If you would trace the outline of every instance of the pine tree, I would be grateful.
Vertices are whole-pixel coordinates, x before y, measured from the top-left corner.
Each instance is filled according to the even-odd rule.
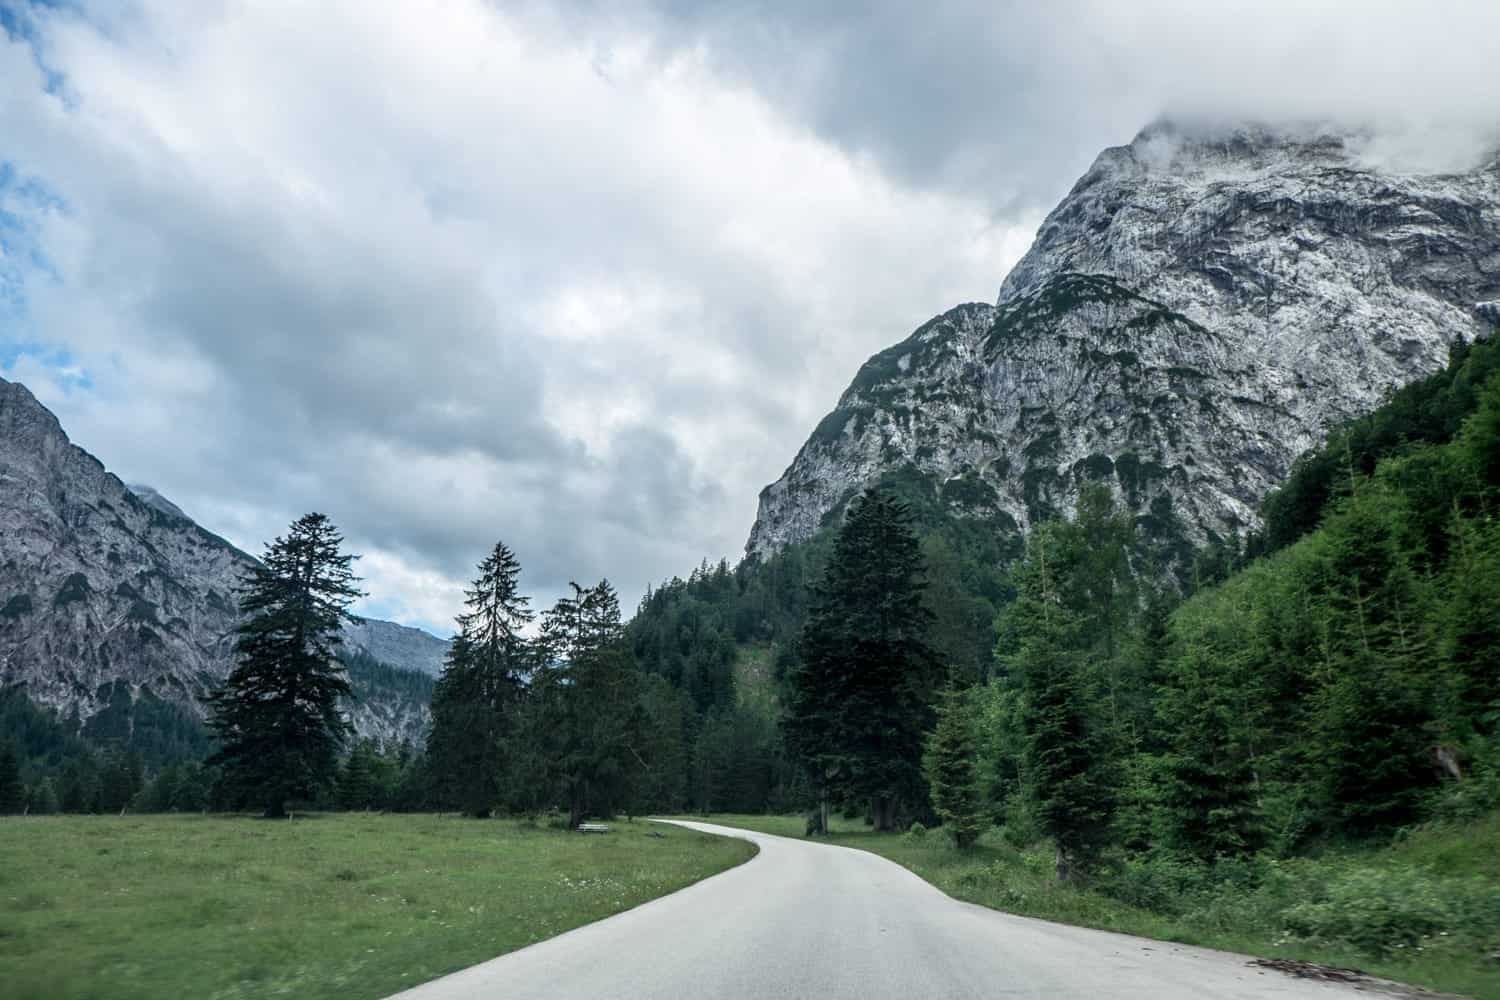
[[[144,785],[143,764],[139,752],[115,750],[107,755],[101,778],[99,796],[99,808],[106,813],[120,813],[127,809]]]
[[[331,783],[338,773],[338,754],[349,730],[338,709],[338,700],[351,694],[344,668],[336,659],[344,622],[353,620],[347,608],[361,593],[350,567],[354,557],[341,552],[342,537],[326,516],[313,512],[293,523],[286,537],[278,537],[268,548],[262,564],[251,568],[240,593],[241,623],[236,646],[238,664],[222,687],[211,696],[212,725],[223,746],[209,761],[223,767],[225,779],[241,800],[261,805],[267,818],[284,816],[288,799],[310,796]]]
[[[1264,828],[1255,799],[1255,777],[1245,748],[1235,739],[1238,719],[1235,709],[1233,679],[1215,671],[1209,650],[1196,642],[1175,659],[1177,674],[1162,691],[1159,707],[1161,726],[1169,742],[1169,750],[1161,759],[1160,804],[1169,847],[1209,862],[1219,857],[1252,853],[1264,843]]]
[[[528,598],[518,593],[519,563],[504,544],[499,542],[479,566],[479,575],[466,593],[466,611],[457,618],[459,630],[432,698],[433,725],[429,745],[429,763],[445,795],[468,814],[480,818],[488,817],[499,799],[515,753],[514,732],[523,679],[534,664],[534,653],[522,630],[533,618]]]
[[[33,815],[51,815],[57,813],[60,807],[59,798],[56,792],[55,787],[50,777],[44,777],[31,789],[29,803],[29,813]]]
[[[819,787],[825,818],[829,796],[867,798],[876,829],[891,830],[903,810],[909,814],[923,807],[926,792],[921,770],[922,745],[930,723],[937,660],[927,642],[932,614],[923,604],[922,557],[905,504],[871,488],[855,502],[837,536],[832,555],[801,638],[801,664],[793,673],[785,729],[789,743]]]
[[[0,816],[22,812],[25,802],[25,790],[21,781],[19,756],[13,741],[7,740],[0,744]]]
[[[375,793],[374,763],[375,751],[369,740],[359,740],[353,747],[339,777],[338,788],[339,805],[342,809],[351,811],[369,809],[374,805]]]
[[[644,715],[640,753],[646,762],[646,772],[638,786],[639,808],[643,811],[671,813],[681,811],[686,804],[689,770],[689,729],[693,705],[686,692],[676,689],[661,676],[645,677],[641,699]]]
[[[61,807],[62,811],[75,814],[92,813],[98,811],[99,779],[99,766],[93,753],[85,753],[64,763],[62,778]]]
[[[639,706],[639,684],[621,624],[617,595],[606,579],[590,589],[572,583],[573,596],[560,599],[542,618],[542,639],[545,666],[534,680],[533,705],[542,724],[533,723],[533,732],[545,733],[550,754],[546,765],[548,778],[556,782],[568,805],[570,829],[592,814],[606,813],[625,801],[629,784],[641,775],[643,762],[636,745],[643,722]]]
[[[1065,527],[1053,524],[1040,527],[1033,533],[1027,560],[1019,575],[1017,600],[1005,612],[1000,664],[1021,692],[1019,717],[1025,738],[1023,756],[1029,793],[1043,831],[1055,841],[1057,879],[1068,882],[1087,871],[1107,842],[1115,802],[1114,747],[1084,660],[1079,614],[1065,604],[1058,588],[1054,548]]]
[[[924,763],[932,805],[956,848],[966,850],[974,845],[983,829],[983,813],[980,795],[973,725],[963,691],[951,683],[943,693],[938,705],[936,728],[928,740]]]

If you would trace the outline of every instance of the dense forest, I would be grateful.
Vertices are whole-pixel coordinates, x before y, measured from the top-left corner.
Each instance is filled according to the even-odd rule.
[[[1500,524],[1500,348],[1491,340],[1455,346],[1449,366],[1331,435],[1265,502],[1261,532],[1186,550],[1163,504],[1133,515],[1102,485],[1086,490],[1073,516],[1039,525],[1024,539],[1003,519],[952,516],[954,496],[901,469],[851,501],[812,541],[734,567],[708,564],[650,590],[627,623],[607,582],[581,588],[535,619],[520,591],[520,568],[502,544],[480,567],[448,666],[433,692],[434,730],[426,748],[346,743],[337,770],[304,796],[304,807],[536,812],[557,809],[568,821],[623,812],[840,810],[884,827],[943,822],[960,844],[991,824],[1018,842],[1052,838],[1062,878],[1084,875],[1106,857],[1156,851],[1205,860],[1264,850],[1291,854],[1321,840],[1378,834],[1434,815],[1485,811],[1500,795]],[[7,745],[0,748],[0,806],[38,812],[226,808],[244,805],[203,760],[213,748],[201,727],[170,704],[123,699],[86,723],[55,718],[14,690],[0,694]],[[381,665],[349,658],[355,686],[377,682]]]

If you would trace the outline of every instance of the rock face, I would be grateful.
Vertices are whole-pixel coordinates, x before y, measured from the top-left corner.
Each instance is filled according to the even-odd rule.
[[[416,670],[434,677],[440,674],[445,662],[450,643],[423,630],[377,619],[363,618],[357,623],[345,626],[344,641],[352,649],[360,650],[383,663],[410,670]]]
[[[238,618],[233,594],[242,573],[255,559],[202,528],[152,489],[126,486],[91,455],[71,443],[55,417],[24,386],[0,379],[0,685],[24,684],[32,699],[85,719],[104,708],[120,685],[183,705],[201,718],[203,696],[227,675],[233,664],[233,633]],[[388,622],[368,621],[349,630],[350,644],[393,666],[431,671],[447,649],[443,640]],[[346,706],[359,734],[381,739],[420,738],[427,719],[426,705],[406,705],[367,687],[367,696]]]
[[[761,556],[808,537],[858,491],[898,468],[931,478],[956,513],[983,513],[1023,529],[1043,517],[1070,510],[1086,482],[1102,480],[1158,530],[1169,522],[1194,543],[1255,527],[1259,502],[1298,456],[1338,423],[1376,407],[1391,390],[1442,367],[1452,342],[1487,335],[1500,320],[1500,157],[1457,175],[1393,173],[1362,162],[1359,137],[1246,128],[1208,132],[1160,123],[1127,145],[1106,150],[1043,224],[1032,248],[1003,281],[996,305],[960,305],[869,360],[778,481],[764,489],[746,551]]]

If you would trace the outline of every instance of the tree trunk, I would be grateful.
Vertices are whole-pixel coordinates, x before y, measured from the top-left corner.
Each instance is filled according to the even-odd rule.
[[[584,818],[584,806],[582,790],[576,783],[570,790],[569,803],[569,829],[576,829],[582,822]]]
[[[877,832],[888,832],[894,828],[895,810],[895,802],[893,797],[887,794],[873,796],[871,802],[872,825]]]
[[[1073,860],[1067,851],[1060,844],[1056,850],[1056,874],[1058,883],[1070,883],[1075,880],[1076,870]]]

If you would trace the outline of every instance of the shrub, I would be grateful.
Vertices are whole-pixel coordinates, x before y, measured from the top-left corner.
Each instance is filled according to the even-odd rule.
[[[1030,807],[1019,794],[1007,801],[1004,811],[1001,833],[1002,839],[1010,846],[1022,851],[1042,840],[1043,835],[1040,825]]]
[[[1101,876],[1098,887],[1101,892],[1126,904],[1161,914],[1181,914],[1212,883],[1208,866],[1182,857],[1167,855],[1132,857],[1107,874]]]
[[[919,843],[923,843],[927,837],[928,831],[927,827],[919,821],[913,822],[903,836],[908,842]]]
[[[1354,869],[1333,880],[1324,899],[1291,907],[1286,914],[1287,930],[1294,935],[1322,941],[1346,942],[1371,954],[1384,955],[1403,949],[1419,950],[1465,940],[1491,948],[1500,935],[1500,900],[1483,879],[1438,878],[1415,868]]]

